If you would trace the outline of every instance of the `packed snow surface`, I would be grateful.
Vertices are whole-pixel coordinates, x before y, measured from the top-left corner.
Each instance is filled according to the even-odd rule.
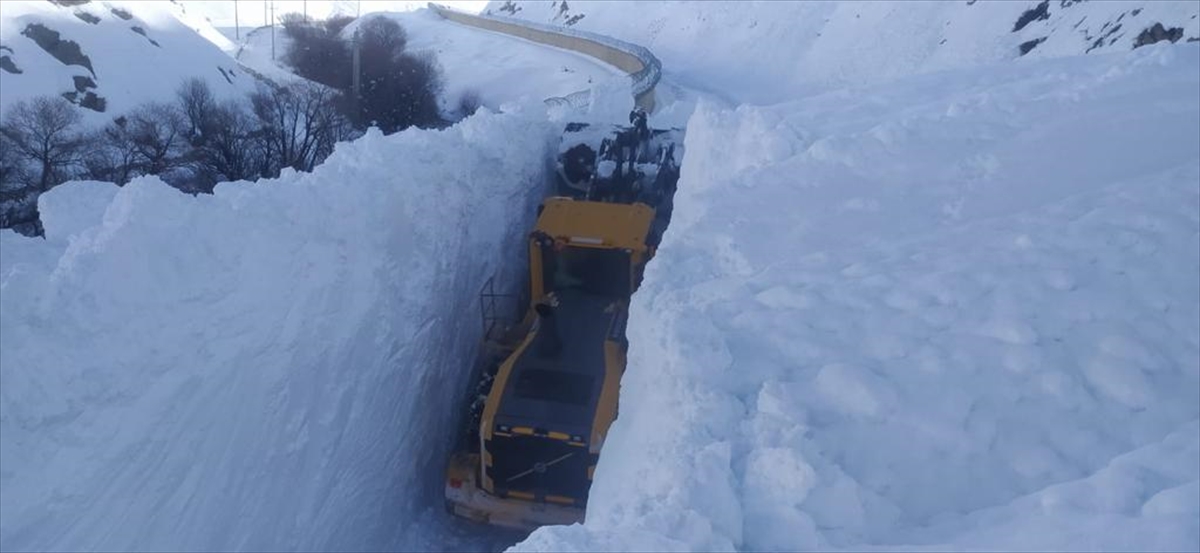
[[[884,85],[845,89],[766,108],[719,109],[703,103],[691,119],[672,223],[631,307],[629,366],[622,383],[620,416],[611,430],[596,473],[585,525],[539,529],[515,551],[638,550],[995,549],[1197,550],[1200,546],[1200,47],[1161,44],[1128,53],[1070,57],[915,76]]]
[[[440,515],[441,473],[453,439],[479,328],[476,292],[489,275],[516,282],[525,233],[542,193],[557,132],[537,112],[482,113],[446,131],[408,131],[386,137],[375,132],[338,150],[311,174],[286,173],[281,179],[221,184],[212,196],[187,196],[150,177],[119,187],[97,182],[70,182],[42,196],[40,203],[47,234],[45,241],[0,231],[0,488],[0,550],[387,550],[461,548],[454,542],[429,543]]]

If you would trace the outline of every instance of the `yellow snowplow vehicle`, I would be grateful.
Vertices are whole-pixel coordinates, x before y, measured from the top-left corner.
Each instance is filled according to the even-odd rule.
[[[523,319],[505,328],[485,328],[485,356],[495,360],[485,368],[472,419],[473,431],[462,448],[451,456],[445,488],[447,507],[454,514],[480,522],[520,529],[582,521],[593,473],[609,427],[616,417],[619,381],[627,362],[625,329],[630,296],[640,282],[643,269],[655,249],[647,243],[655,224],[655,209],[643,203],[609,203],[554,197],[544,202],[529,241],[530,309]]]

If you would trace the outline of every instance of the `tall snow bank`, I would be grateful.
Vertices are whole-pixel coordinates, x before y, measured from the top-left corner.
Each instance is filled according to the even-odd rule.
[[[441,476],[479,333],[477,290],[492,273],[509,282],[522,270],[522,240],[542,193],[558,131],[541,116],[481,113],[445,131],[412,130],[387,137],[374,133],[344,145],[311,174],[288,173],[276,180],[221,184],[213,196],[184,196],[154,178],[138,179],[119,189],[103,183],[73,183],[56,188],[39,200],[48,236],[43,242],[0,231],[0,513],[0,550],[409,550],[425,542],[416,521],[430,505],[440,506]]]
[[[1200,547],[1200,124],[1200,47],[1157,45],[1126,54],[1082,56],[927,75],[876,87],[843,90],[772,108],[699,109],[690,122],[673,221],[631,307],[629,367],[622,383],[621,410],[599,461],[585,525],[541,528],[514,551],[640,550],[999,549],[1195,550]]]

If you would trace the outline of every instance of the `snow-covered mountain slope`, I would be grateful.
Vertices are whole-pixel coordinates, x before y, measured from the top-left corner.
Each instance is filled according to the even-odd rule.
[[[766,108],[715,109],[703,104],[690,121],[673,222],[631,308],[629,366],[622,382],[621,410],[600,460],[584,526],[541,528],[518,551],[899,549],[1002,550],[1197,550],[1200,535],[1200,45],[1159,44],[1136,51],[1038,60],[909,77],[883,85],[844,89]]]
[[[40,198],[46,241],[0,231],[0,513],[0,550],[404,550],[465,546],[430,542],[429,508],[441,509],[441,473],[451,444],[479,329],[476,291],[489,275],[514,283],[522,242],[548,174],[547,158],[558,136],[540,115],[482,113],[446,131],[409,131],[382,138],[376,131],[339,149],[311,174],[287,173],[278,180],[222,184],[212,196],[186,197],[154,178],[140,178],[121,188],[94,182],[67,183]]]
[[[103,123],[145,102],[171,100],[179,84],[191,77],[203,78],[219,98],[241,97],[254,90],[257,81],[210,40],[224,40],[210,25],[189,16],[173,2],[93,2],[78,3],[32,1],[5,1],[0,6],[0,105],[0,113],[19,100],[42,95],[64,95],[77,104],[88,123]]]
[[[612,67],[576,53],[551,48],[497,33],[484,32],[444,20],[429,8],[391,15],[407,30],[410,48],[433,53],[443,70],[445,81],[443,100],[451,104],[468,92],[478,94],[484,104],[496,108],[507,102],[562,96],[611,80],[623,78],[624,73]]]
[[[1022,58],[1022,45],[1041,40],[1024,56],[1033,58],[1130,50],[1141,35],[1160,23],[1164,34],[1178,41],[1200,40],[1200,3],[1126,0],[1098,1],[1057,0],[988,2],[971,0],[892,2],[615,2],[575,0],[523,2],[491,1],[484,13],[521,18],[602,33],[648,47],[662,60],[669,79],[696,89],[717,92],[737,102],[768,103],[784,101],[802,94],[844,86],[879,82],[912,74]]]

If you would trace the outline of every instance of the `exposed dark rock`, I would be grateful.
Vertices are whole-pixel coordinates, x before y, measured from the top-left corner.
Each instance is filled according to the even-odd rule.
[[[1048,38],[1046,37],[1042,37],[1027,41],[1019,45],[1020,53],[1021,57],[1025,55],[1031,51],[1037,46],[1043,42]]]
[[[129,20],[132,19],[132,14],[125,9],[113,7],[114,8],[110,8],[111,12],[118,17],[125,20]]]
[[[141,35],[146,38],[149,42],[157,47],[161,47],[161,45],[155,40],[149,37],[146,32],[142,27],[138,26],[132,26],[131,29],[134,32]]]
[[[1078,21],[1073,27],[1073,29],[1077,29],[1086,19],[1086,16],[1085,16]]]
[[[83,5],[90,3],[91,0],[47,0],[52,4],[64,7],[71,7]]]
[[[23,71],[17,67],[15,63],[9,55],[0,55],[0,70],[10,73],[15,74],[23,73]]]
[[[1044,0],[1034,8],[1027,10],[1019,17],[1014,26],[1012,32],[1016,32],[1021,30],[1034,21],[1041,20],[1045,20],[1049,18],[1049,14],[1048,10],[1049,4],[1049,0]]]
[[[77,92],[83,93],[89,89],[96,89],[96,83],[91,78],[84,76],[73,76],[74,86]]]
[[[1112,36],[1122,28],[1122,24],[1117,24],[1110,29],[1101,36],[1093,41],[1085,53],[1087,53],[1095,49],[1103,46],[1106,39],[1112,38],[1108,41],[1108,45],[1111,45],[1124,35]],[[1087,40],[1091,40],[1090,36]]]
[[[511,0],[506,0],[503,5],[498,8],[499,11],[508,13],[514,15],[523,9]]]
[[[95,78],[95,73],[90,60],[81,50],[77,42],[61,39],[59,33],[38,23],[31,23],[22,31],[22,35],[30,38],[40,47],[56,59],[65,65],[77,65],[87,68]]]
[[[228,72],[222,67],[218,66],[218,70],[225,79],[225,80],[231,84],[233,83],[230,73],[233,72]]]
[[[83,97],[79,104],[82,107],[98,112],[104,112],[106,108],[106,100],[92,92],[88,91]]]
[[[76,17],[90,24],[99,24],[100,18],[92,14],[85,12],[77,11],[73,13]]]
[[[1079,4],[1087,0],[1060,0],[1060,7],[1067,8],[1075,4]]]
[[[1142,10],[1142,8],[1138,8],[1131,11],[1131,16],[1135,16],[1139,15]]]
[[[1183,30],[1180,26],[1167,29],[1160,23],[1155,23],[1153,26],[1145,29],[1136,37],[1133,48],[1136,48],[1166,40],[1168,40],[1173,43],[1178,41],[1183,35]]]
[[[1187,39],[1187,42],[1200,42],[1200,36],[1196,37],[1191,37]]]
[[[78,105],[84,108],[103,113],[106,108],[106,99],[97,95],[93,92],[89,91],[81,95],[79,92],[70,92],[62,93],[62,96],[69,101]]]

